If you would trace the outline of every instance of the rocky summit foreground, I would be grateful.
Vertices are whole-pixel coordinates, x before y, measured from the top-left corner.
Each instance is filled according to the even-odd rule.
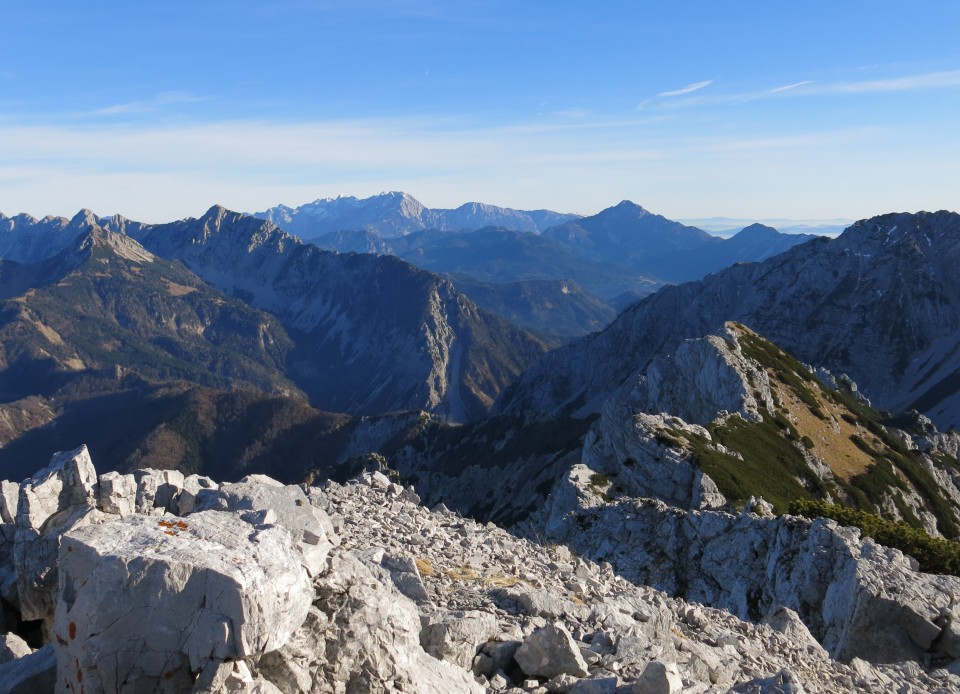
[[[349,484],[302,488],[255,475],[224,486],[202,477],[155,470],[98,475],[85,448],[55,455],[49,466],[21,484],[0,482],[0,595],[3,601],[0,650],[0,692],[445,692],[729,692],[958,691],[960,683],[960,639],[949,603],[937,615],[901,623],[910,613],[893,593],[864,618],[837,625],[848,644],[875,631],[927,639],[924,656],[877,665],[855,655],[845,662],[831,658],[792,608],[774,604],[758,622],[742,621],[729,612],[685,602],[618,576],[611,564],[587,561],[560,544],[536,544],[439,508],[425,509],[411,487],[401,487],[380,473],[366,473]],[[960,578],[937,577],[938,596],[921,592],[932,579],[901,562],[896,569],[910,585],[910,602],[960,595]],[[748,523],[762,524],[760,517],[745,513]]]

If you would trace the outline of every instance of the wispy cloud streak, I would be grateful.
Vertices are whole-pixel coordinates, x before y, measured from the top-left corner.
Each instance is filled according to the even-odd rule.
[[[658,98],[666,98],[680,96],[695,92],[710,86],[713,82],[713,80],[705,80],[700,82],[694,83],[680,89],[662,92],[657,95]]]
[[[151,99],[117,104],[98,109],[92,112],[92,115],[107,116],[121,116],[150,113],[156,112],[164,107],[168,106],[197,103],[208,101],[211,97],[199,96],[183,92],[164,92]]]
[[[937,72],[906,76],[897,78],[826,84],[814,89],[804,90],[809,93],[828,94],[846,94],[905,91],[924,89],[934,89],[960,87],[960,70]]]
[[[775,94],[782,93],[788,91],[814,83],[812,79],[798,82],[771,89],[766,94]]]

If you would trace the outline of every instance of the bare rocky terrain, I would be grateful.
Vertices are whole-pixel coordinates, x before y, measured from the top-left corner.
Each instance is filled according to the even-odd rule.
[[[530,542],[441,508],[426,509],[415,492],[374,471],[344,485],[286,486],[260,475],[224,486],[202,477],[146,470],[135,475],[97,474],[85,448],[55,455],[49,466],[21,484],[0,485],[0,549],[4,627],[0,691],[327,692],[732,692],[955,691],[960,685],[960,637],[955,620],[960,579],[919,574],[910,561],[827,522],[769,519],[750,513],[720,520],[728,525],[786,528],[809,544],[811,555],[835,564],[858,595],[833,595],[834,617],[838,636],[820,645],[793,608],[773,603],[758,620],[744,621],[727,611],[702,607],[635,583],[616,565],[582,558],[562,544]],[[879,639],[887,645],[882,652],[869,647]]]

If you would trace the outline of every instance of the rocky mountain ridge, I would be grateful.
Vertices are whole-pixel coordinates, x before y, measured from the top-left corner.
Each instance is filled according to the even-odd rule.
[[[917,408],[944,429],[960,421],[955,384],[960,367],[957,348],[960,301],[952,267],[960,251],[956,233],[960,226],[960,214],[941,212],[886,215],[857,223],[836,239],[816,239],[766,261],[733,266],[696,282],[667,287],[631,306],[608,328],[545,356],[503,397],[497,411],[535,418],[555,413],[584,414],[598,411],[601,403],[633,373],[646,367],[656,355],[674,349],[684,340],[719,331],[726,321],[737,320],[809,363],[849,375],[878,408],[898,412]]]
[[[52,690],[201,692],[529,692],[811,692],[916,690],[948,691],[959,686],[960,635],[951,616],[960,579],[919,575],[904,558],[886,554],[892,568],[877,560],[884,550],[830,523],[789,520],[791,535],[808,543],[813,555],[843,568],[844,582],[830,596],[834,629],[822,648],[794,610],[778,604],[757,623],[673,598],[620,577],[621,567],[580,558],[561,545],[535,545],[441,509],[426,510],[415,493],[374,472],[344,486],[332,483],[322,488],[287,487],[261,476],[222,486],[206,478],[145,470],[135,475],[97,474],[84,448],[54,456],[49,466],[21,484],[0,483],[0,571],[5,621],[0,679],[7,693]],[[776,523],[750,514],[723,520],[776,531]],[[885,646],[868,660],[855,654],[874,642]],[[875,593],[881,584],[905,586],[904,592]],[[926,652],[922,662],[899,656]],[[880,599],[885,609],[873,609],[871,599]],[[863,596],[847,601],[845,590]]]
[[[519,232],[500,227],[485,227],[456,234],[430,230],[412,233],[404,237],[380,238],[365,232],[338,232],[315,239],[314,243],[322,247],[343,252],[361,252],[394,255],[424,269],[494,283],[502,283],[526,280],[558,280],[575,281],[599,296],[609,300],[626,291],[642,295],[652,292],[659,285],[656,280],[626,269],[620,265],[587,258],[576,251],[543,236]]]
[[[65,243],[65,249],[94,227],[147,244],[150,253],[168,260],[180,260],[212,287],[278,316],[296,344],[296,354],[291,354],[284,370],[322,409],[365,414],[404,409],[427,409],[459,422],[479,415],[487,410],[499,391],[545,348],[536,338],[475,306],[446,281],[394,259],[328,253],[300,242],[267,222],[214,207],[200,220],[184,220],[166,225],[147,225],[117,217],[97,218],[85,210],[70,221],[47,220],[57,238],[46,245],[11,243],[11,254],[25,262],[44,262]],[[8,296],[31,288],[31,275],[6,262],[0,275],[7,277]],[[10,239],[33,238],[32,230],[22,227],[10,233]],[[118,241],[115,245],[118,252],[127,247]],[[47,233],[41,223],[38,238]]]
[[[241,383],[268,391],[298,393],[298,389],[282,375],[285,360],[294,345],[276,318],[222,295],[179,264],[154,256],[131,238],[96,226],[77,236],[70,247],[46,261],[28,267],[34,280],[26,292],[20,285],[7,292],[0,331],[4,357],[3,389],[6,399],[50,393],[44,386],[49,381],[52,387],[73,373],[108,371],[119,378],[126,370],[157,379],[187,378],[201,384],[226,387]]]

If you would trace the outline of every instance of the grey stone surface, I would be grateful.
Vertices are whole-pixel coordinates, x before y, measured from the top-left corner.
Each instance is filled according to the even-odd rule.
[[[201,508],[215,508],[237,512],[251,512],[270,511],[276,514],[276,523],[290,532],[300,551],[303,564],[312,576],[316,576],[324,567],[327,554],[339,541],[326,514],[321,510],[312,506],[303,490],[295,485],[284,485],[264,475],[247,476],[238,483],[221,485],[215,492],[206,496]]]
[[[683,682],[676,664],[657,661],[651,661],[644,670],[641,676],[632,686],[632,694],[679,694],[683,688]]]
[[[56,655],[52,646],[48,645],[31,654],[0,664],[0,694],[37,694],[53,692],[57,683],[57,664]]]
[[[496,619],[492,614],[476,610],[450,612],[437,621],[429,620],[422,627],[420,633],[420,642],[426,652],[435,657],[458,665],[466,670],[471,670],[474,659],[480,646],[497,635],[499,631]]]
[[[0,522],[7,524],[15,523],[19,498],[19,483],[4,480],[0,482]]]
[[[136,505],[137,483],[135,476],[131,474],[123,475],[117,472],[110,472],[100,475],[98,500],[100,509],[105,513],[119,515],[123,517],[131,515],[137,511]]]

